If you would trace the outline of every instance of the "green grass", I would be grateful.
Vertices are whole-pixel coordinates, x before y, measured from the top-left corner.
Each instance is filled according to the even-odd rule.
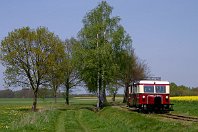
[[[31,112],[32,99],[0,99],[0,132],[35,132],[39,131],[46,132],[82,132],[90,132],[94,131],[99,132],[108,131],[125,132],[132,131],[136,132],[141,131],[145,132],[166,131],[198,131],[198,125],[195,123],[178,121],[165,119],[158,116],[154,114],[143,114],[126,110],[124,110],[119,107],[106,107],[98,112],[91,111],[92,109],[97,102],[96,98],[80,98],[72,98],[69,106],[65,105],[63,99],[58,99],[56,104],[52,103],[55,101],[52,99],[47,99],[45,100],[39,99],[38,104],[38,112]],[[173,113],[188,115],[198,116],[197,111],[198,106],[198,102],[183,102],[179,101],[177,102],[173,102],[175,111]],[[118,98],[117,101],[120,102],[122,98]]]
[[[198,116],[198,101],[172,101],[172,102],[174,105],[174,111],[173,113],[186,115],[189,116]]]

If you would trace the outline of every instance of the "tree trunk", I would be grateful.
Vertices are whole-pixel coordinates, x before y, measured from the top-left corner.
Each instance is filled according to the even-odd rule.
[[[66,89],[66,99],[65,97],[66,101],[65,104],[69,105],[69,87],[70,89],[69,84],[69,80],[68,78],[65,85]]]
[[[129,94],[129,88],[128,90],[129,85],[127,84],[125,84],[125,90],[124,94],[123,103],[126,103],[129,95],[128,92]]]
[[[69,89],[67,87],[66,92],[66,104],[69,105]]]
[[[32,111],[36,112],[34,111],[36,111],[37,99],[37,92],[38,91],[34,92],[34,96],[33,100]]]
[[[55,86],[53,86],[54,94],[54,103],[57,103],[57,87]]]
[[[115,98],[116,94],[114,91],[112,101],[115,102]]]
[[[106,94],[106,90],[104,86],[103,88],[102,94],[103,96],[103,101],[105,105],[107,102]]]
[[[54,96],[54,103],[57,103],[57,95],[55,91]]]
[[[100,104],[98,104],[101,109],[103,106],[103,96],[101,95],[102,93],[101,94],[102,88],[102,82],[101,69],[99,73],[99,77],[98,80],[99,78],[98,82],[99,81],[98,85],[99,91],[98,90],[99,94],[98,92],[99,96],[98,94],[99,98],[99,102],[98,103]]]
[[[66,87],[66,104],[69,105],[69,87]]]

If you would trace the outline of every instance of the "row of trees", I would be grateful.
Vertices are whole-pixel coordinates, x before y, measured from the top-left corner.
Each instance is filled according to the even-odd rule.
[[[6,67],[5,76],[6,84],[10,86],[13,85],[17,86],[28,87],[33,90],[34,99],[32,108],[35,112],[37,102],[38,92],[41,87],[48,87],[52,89],[56,100],[57,91],[60,87],[64,87],[66,92],[66,103],[69,104],[69,89],[77,85],[85,86],[90,92],[97,93],[99,99],[98,106],[100,106],[102,102],[106,102],[106,90],[110,90],[116,92],[119,87],[126,87],[124,100],[125,102],[128,95],[127,89],[131,80],[143,78],[147,75],[147,66],[136,57],[132,44],[132,39],[126,32],[120,22],[120,17],[111,17],[112,11],[113,8],[106,2],[102,1],[98,6],[85,15],[83,19],[83,27],[79,32],[76,39],[73,38],[63,41],[57,36],[44,27],[39,27],[36,29],[32,29],[28,27],[24,27],[13,31],[8,34],[1,43],[1,62]]]
[[[33,90],[34,99],[32,107],[33,110],[36,110],[36,106],[37,102],[38,92],[41,87],[47,87],[53,89],[53,94],[56,100],[57,91],[60,86],[64,87],[68,93],[70,91],[66,89],[69,89],[77,84],[74,73],[74,68],[71,62],[71,58],[69,56],[68,50],[69,42],[74,40],[67,40],[64,42],[60,40],[58,36],[54,35],[54,33],[48,31],[48,28],[40,27],[35,30],[28,27],[17,29],[9,33],[7,37],[1,42],[1,59],[2,64],[6,67],[5,73],[5,81],[8,86],[18,86],[30,88]],[[66,96],[66,103],[69,104],[68,100],[69,96]]]
[[[183,85],[181,85],[179,86],[174,83],[171,83],[170,86],[170,95],[173,96],[198,96],[198,87],[192,88],[187,87]],[[0,90],[0,98],[31,98],[33,97],[33,93],[31,89],[24,88],[21,90],[13,91],[9,89],[4,90]],[[53,89],[44,88],[40,88],[38,92],[38,97],[43,99],[48,98],[52,98],[54,97],[53,93]],[[62,91],[58,90],[57,95],[57,97],[62,98],[66,97],[65,96],[65,93]],[[109,90],[108,88],[109,95],[115,97],[115,94],[116,90],[114,89]],[[73,94],[69,96],[96,96],[93,94],[82,94],[84,95],[79,94],[77,95]],[[120,96],[122,96],[121,94]]]

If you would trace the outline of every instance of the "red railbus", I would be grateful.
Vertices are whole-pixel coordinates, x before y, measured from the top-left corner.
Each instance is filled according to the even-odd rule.
[[[170,103],[170,84],[168,81],[154,80],[139,80],[137,81],[133,81],[130,86],[128,92],[129,90],[129,95],[127,104],[128,104],[129,107],[133,107],[137,108],[137,110],[141,111],[154,112],[152,111],[165,112],[172,111],[173,109],[173,104]]]

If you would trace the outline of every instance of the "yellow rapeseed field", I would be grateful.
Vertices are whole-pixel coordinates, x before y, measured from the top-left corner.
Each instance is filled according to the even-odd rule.
[[[198,96],[179,96],[175,97],[170,97],[171,100],[182,101],[198,101]]]

